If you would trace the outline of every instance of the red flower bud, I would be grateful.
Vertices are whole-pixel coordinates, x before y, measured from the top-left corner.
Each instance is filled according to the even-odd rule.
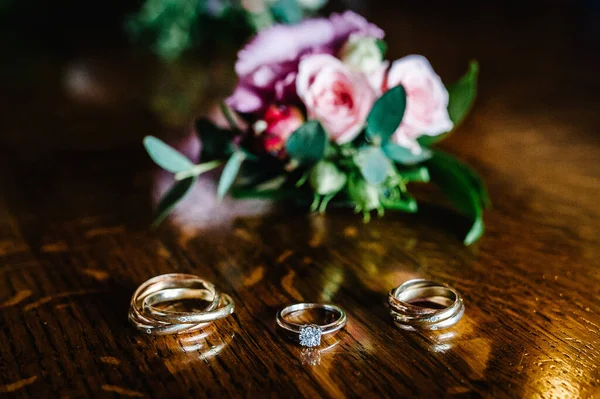
[[[304,118],[301,111],[297,108],[292,106],[284,106],[272,105],[266,111],[262,120],[255,124],[255,132],[261,137],[264,149],[268,152],[274,154],[279,155],[284,148],[285,144],[292,133],[300,127],[304,122]]]

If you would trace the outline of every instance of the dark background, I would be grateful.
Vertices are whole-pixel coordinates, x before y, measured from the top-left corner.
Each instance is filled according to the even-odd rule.
[[[192,81],[194,64],[183,61],[167,67],[142,47],[131,43],[124,30],[124,19],[140,7],[140,2],[130,1],[5,1],[0,10],[0,51],[2,58],[0,69],[0,149],[26,160],[65,150],[99,150],[117,147],[139,147],[140,138],[149,133],[161,135],[183,129],[188,119],[180,117],[174,122],[158,116],[166,106],[150,104],[159,87],[168,85],[168,95],[175,96],[191,88],[178,89],[186,79]],[[396,58],[411,53],[423,53],[446,82],[453,80],[463,72],[469,59],[480,60],[482,91],[490,93],[489,87],[519,86],[523,79],[536,78],[536,92],[522,92],[506,112],[526,112],[536,107],[536,102],[570,102],[574,108],[582,101],[597,101],[600,31],[600,1],[523,1],[514,3],[469,1],[348,1],[387,32],[390,43],[389,57]],[[230,73],[223,84],[218,91],[211,94],[214,100],[226,95],[234,81]],[[184,111],[191,118],[206,109],[206,103],[194,103]],[[342,9],[344,4],[332,2],[325,12]],[[232,70],[232,58],[218,68]],[[208,55],[190,54],[197,60]],[[481,101],[494,101],[493,97],[484,96]]]

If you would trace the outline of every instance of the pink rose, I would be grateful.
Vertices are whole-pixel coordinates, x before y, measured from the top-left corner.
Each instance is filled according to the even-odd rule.
[[[282,106],[272,105],[267,110],[262,120],[255,124],[256,133],[261,136],[264,149],[270,153],[278,153],[282,151],[288,139],[294,131],[298,129],[304,122],[304,118],[301,111],[298,108],[290,106]]]
[[[309,118],[319,120],[332,140],[340,144],[352,141],[360,132],[375,101],[376,96],[367,79],[362,73],[352,71],[338,59],[330,55],[323,54],[307,56],[300,62],[296,85],[297,92],[307,109]]]
[[[393,141],[417,154],[421,153],[421,148],[416,139],[423,135],[434,136],[450,131],[454,127],[447,110],[449,97],[448,93],[440,78],[434,71],[426,58],[419,55],[410,55],[395,61],[392,65],[387,77],[386,90],[401,85],[405,88],[407,95],[407,104],[403,120],[393,137]]]
[[[291,103],[298,100],[294,83],[298,69],[298,64],[302,57],[311,54],[335,54],[341,47],[352,33],[381,38],[385,37],[383,31],[357,14],[348,11],[342,14],[334,14],[329,18],[308,19],[296,25],[276,25],[260,32],[239,52],[235,68],[239,81],[238,85],[231,97],[227,99],[228,105],[239,112],[246,113],[262,112],[272,102]]]

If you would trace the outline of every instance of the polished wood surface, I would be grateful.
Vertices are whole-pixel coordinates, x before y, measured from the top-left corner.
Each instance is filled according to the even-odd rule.
[[[460,242],[468,223],[444,206],[435,192],[416,188],[424,202],[418,215],[390,214],[366,224],[350,211],[336,210],[322,217],[261,202],[215,202],[211,180],[203,180],[170,221],[154,232],[149,229],[153,200],[169,183],[167,177],[154,169],[138,142],[144,134],[164,132],[166,122],[153,115],[147,101],[158,67],[150,67],[139,57],[93,49],[35,66],[34,83],[20,86],[18,80],[7,81],[1,114],[3,128],[0,185],[0,397],[498,397],[591,398],[600,396],[600,122],[598,37],[592,9],[554,8],[535,2],[530,7],[495,9],[473,6],[473,17],[447,7],[436,11],[424,6],[375,7],[370,18],[388,31],[391,57],[414,52],[424,53],[447,82],[458,77],[472,57],[481,61],[480,95],[472,116],[444,146],[477,168],[488,183],[494,206],[485,216],[487,233],[479,243],[467,248]],[[135,288],[149,277],[168,272],[196,273],[212,281],[236,300],[236,314],[196,336],[147,337],[127,324],[128,301]],[[394,327],[385,304],[388,290],[415,276],[451,283],[464,297],[466,314],[457,326],[436,334],[402,332]],[[301,301],[332,302],[346,309],[349,323],[324,352],[301,350],[275,329],[275,313],[286,305]],[[98,73],[77,75],[87,89],[68,96],[55,80],[64,65],[85,65]]]

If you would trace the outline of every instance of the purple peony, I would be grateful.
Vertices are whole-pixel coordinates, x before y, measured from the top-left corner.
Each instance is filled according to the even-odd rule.
[[[342,14],[334,14],[329,18],[310,19],[296,25],[277,25],[262,31],[239,52],[235,68],[239,81],[238,85],[231,96],[226,100],[229,106],[241,113],[252,113],[262,111],[272,102],[294,103],[298,98],[295,89],[295,81],[300,60],[303,56],[311,54],[335,54],[353,33],[382,39],[385,35],[383,31],[354,12],[348,11]]]

